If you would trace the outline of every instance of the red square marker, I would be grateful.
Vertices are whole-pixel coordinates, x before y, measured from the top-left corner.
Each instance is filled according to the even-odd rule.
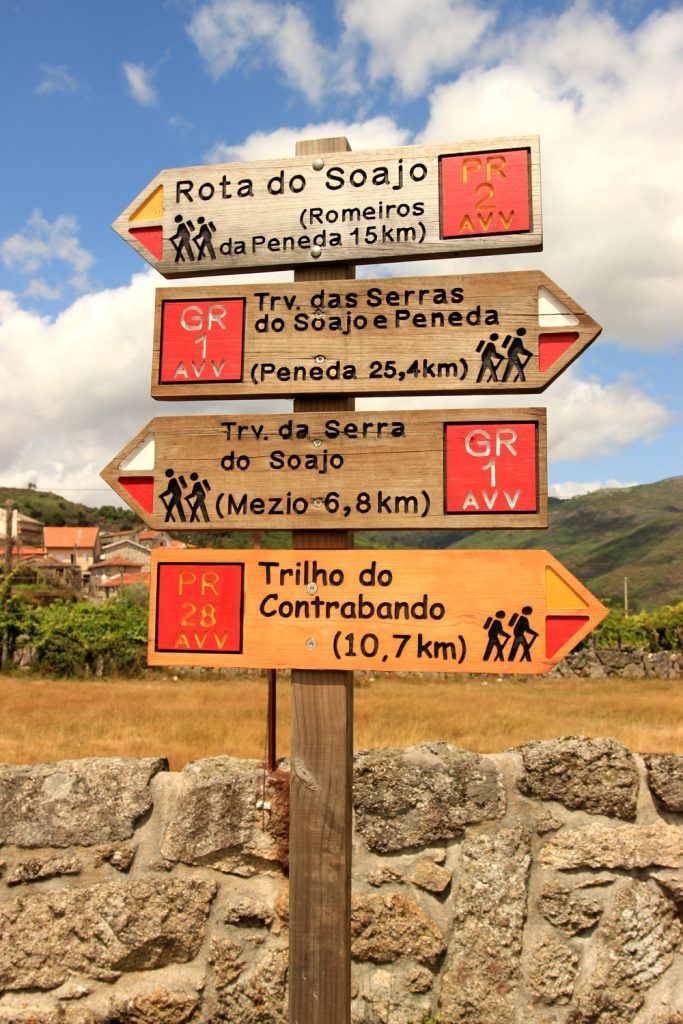
[[[241,381],[243,377],[244,332],[246,299],[238,297],[206,300],[182,300],[170,299],[162,301],[159,373],[159,384],[216,383],[227,381]]]
[[[156,651],[220,653],[240,653],[242,649],[244,597],[243,591],[244,563],[224,563],[160,562],[157,567],[157,596],[154,647]]]
[[[494,513],[525,513],[538,511],[538,435],[537,424],[533,422],[500,422],[454,423],[444,424],[444,512],[449,513],[489,514]]]
[[[512,150],[440,156],[440,190],[441,238],[472,237],[531,231],[531,194],[529,176],[529,149]]]

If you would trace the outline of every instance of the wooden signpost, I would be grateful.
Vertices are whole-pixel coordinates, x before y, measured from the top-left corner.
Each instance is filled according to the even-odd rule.
[[[547,551],[405,551],[164,551],[153,551],[148,660],[151,665],[201,665],[209,667],[258,667],[265,663],[277,668],[329,669],[338,667],[380,671],[424,671],[520,673],[546,673],[606,615],[607,610]]]
[[[539,143],[536,135],[359,152],[300,153],[295,158],[164,170],[151,181],[116,220],[113,228],[148,262],[167,278],[334,262],[371,263],[430,257],[540,250],[542,246]]]
[[[539,270],[503,273],[419,278],[284,283],[157,290],[151,394],[158,399],[282,397],[308,392],[362,395],[467,394],[537,392],[544,390],[600,333],[600,327],[575,301]]]
[[[352,528],[544,527],[547,523],[546,428],[544,409],[355,413],[354,395],[480,394],[540,392],[598,336],[600,328],[571,297],[540,272],[355,281],[355,264],[472,254],[537,251],[542,248],[539,142],[532,136],[351,153],[345,138],[298,143],[295,158],[162,171],[119,216],[113,228],[166,278],[295,267],[294,283],[168,289],[157,292],[152,395],[161,399],[294,396],[293,414],[155,418],[130,441],[101,475],[152,528],[190,530],[293,528],[291,551],[153,552],[149,664],[292,668],[289,979],[291,1024],[348,1024],[350,1017],[350,915],[353,668],[540,674],[561,659],[606,614],[606,609],[546,551],[352,551]]]
[[[389,413],[321,412],[256,416],[168,417],[152,419],[101,473],[107,482],[151,528],[192,530],[364,528],[369,529],[519,527],[547,526],[546,449],[546,418],[544,409],[393,412]]]

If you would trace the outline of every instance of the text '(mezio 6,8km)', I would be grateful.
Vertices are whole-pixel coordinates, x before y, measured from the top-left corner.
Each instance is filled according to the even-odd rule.
[[[155,418],[105,469],[104,476],[153,528],[198,529],[307,526],[331,526],[336,521],[378,528],[479,526],[496,524],[534,526],[546,521],[544,410],[516,410],[391,413],[372,419],[360,413],[273,415],[259,417]],[[135,468],[149,459],[150,469]]]

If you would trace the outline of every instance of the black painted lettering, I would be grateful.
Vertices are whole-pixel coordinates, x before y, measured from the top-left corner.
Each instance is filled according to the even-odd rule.
[[[176,182],[176,203],[181,202],[181,197],[186,199],[190,202],[194,201],[192,194],[192,192],[194,185],[190,179]]]
[[[342,168],[338,166],[334,166],[327,169],[326,176],[326,188],[336,191],[344,186],[344,173]]]

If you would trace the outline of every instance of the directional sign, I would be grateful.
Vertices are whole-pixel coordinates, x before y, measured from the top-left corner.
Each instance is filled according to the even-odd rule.
[[[429,257],[541,250],[542,246],[539,143],[536,135],[371,151],[334,153],[322,156],[182,168],[162,171],[143,190],[114,223],[113,228],[164,276],[171,278],[331,262],[365,263]]]
[[[565,656],[607,614],[607,610],[547,551],[200,551],[169,552],[159,549],[152,554],[148,664],[331,669],[518,673],[544,673]]]
[[[355,412],[268,415],[153,418],[102,472],[104,479],[151,528],[189,530],[361,528],[376,529],[514,527],[545,527],[547,523],[546,436],[545,409],[478,410],[361,413]]]
[[[541,392],[597,337],[601,329],[576,302],[539,270],[455,276],[164,289],[157,290],[151,394],[161,399],[288,396],[305,392],[366,395],[451,394]]]

